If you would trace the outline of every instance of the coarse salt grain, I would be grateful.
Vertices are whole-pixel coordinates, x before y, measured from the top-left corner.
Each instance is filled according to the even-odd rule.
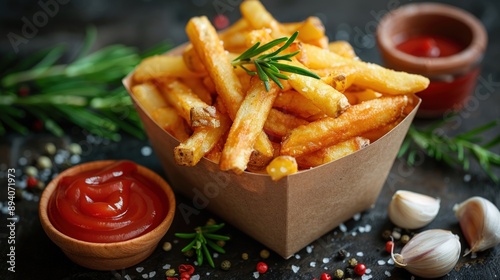
[[[255,272],[253,272],[253,277],[256,279],[258,279],[260,275],[261,274],[257,271]]]
[[[141,148],[141,154],[144,156],[150,156],[152,153],[152,148],[148,146],[145,146]]]
[[[322,260],[324,264],[329,263],[330,259],[329,261],[329,258],[325,258],[327,257],[323,258],[323,260]]]
[[[356,255],[360,257],[363,257],[364,255],[364,253],[362,252],[357,252]]]
[[[339,229],[343,232],[345,233],[347,231],[347,227],[342,223],[339,225]]]
[[[372,278],[374,276],[365,274],[361,276],[361,279],[363,280],[367,280]]]
[[[314,247],[314,246],[311,245],[306,247],[306,252],[308,253],[312,253],[312,251]]]
[[[217,253],[213,253],[213,258],[218,258],[219,254]]]
[[[387,264],[394,265],[394,262],[392,258],[390,258],[389,260],[388,258]]]
[[[148,274],[145,273],[141,275],[143,279],[148,279]]]
[[[310,261],[310,265],[309,263],[310,267],[316,267],[316,262],[312,261],[311,263]]]
[[[293,272],[296,273],[299,271],[300,267],[298,266],[292,265],[291,267]]]
[[[368,224],[366,225],[365,226],[365,232],[370,232],[372,228],[373,227],[369,224]]]
[[[384,273],[387,277],[391,277],[392,276],[391,272],[386,270]]]
[[[136,267],[136,271],[139,273],[141,273],[144,269],[144,267]]]
[[[371,269],[369,268],[368,267],[365,271],[366,274],[370,274],[371,273]]]
[[[378,260],[377,264],[378,262],[378,265],[382,265],[381,266],[386,264],[387,263],[383,260]]]
[[[127,274],[123,277],[127,280],[131,280],[132,279],[131,276],[130,276]]]
[[[361,213],[358,213],[354,215],[353,218],[355,221],[359,221],[361,217]]]
[[[191,280],[199,280],[200,279],[200,275],[196,274],[197,275],[192,275],[190,279]],[[209,275],[208,273],[207,275]]]
[[[149,278],[153,278],[156,274],[156,271],[151,271],[149,274]]]
[[[301,259],[301,256],[299,254],[295,254],[295,258],[297,259]]]
[[[167,269],[167,270],[171,268],[171,265],[170,264],[166,264],[161,268],[166,269]]]

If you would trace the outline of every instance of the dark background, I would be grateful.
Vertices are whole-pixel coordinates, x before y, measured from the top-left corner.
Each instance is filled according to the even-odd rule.
[[[165,41],[176,45],[186,41],[184,26],[190,17],[204,14],[212,19],[218,14],[223,14],[233,22],[240,16],[238,8],[240,0],[126,1],[69,0],[67,4],[42,0],[43,3],[58,3],[58,12],[49,17],[46,24],[38,28],[36,34],[25,43],[19,45],[17,52],[9,40],[9,32],[22,36],[23,18],[33,22],[33,15],[43,10],[38,1],[0,1],[0,58],[6,55],[24,56],[40,49],[63,43],[69,46],[68,60],[77,52],[84,39],[86,26],[93,25],[97,28],[98,36],[95,49],[111,44],[124,44],[144,50]],[[345,262],[334,258],[339,249],[345,249],[352,253],[363,252],[363,256],[356,256],[371,269],[372,279],[412,279],[410,274],[391,265],[378,265],[377,261],[390,259],[384,248],[385,241],[381,236],[383,231],[393,227],[387,217],[385,210],[394,191],[403,188],[441,197],[442,201],[440,215],[426,228],[445,228],[459,234],[464,249],[463,237],[450,209],[454,204],[474,195],[480,195],[500,206],[500,186],[492,182],[475,166],[469,173],[447,167],[426,158],[415,167],[409,167],[401,160],[396,161],[374,208],[361,214],[360,219],[346,221],[347,233],[336,229],[313,243],[311,253],[304,249],[297,253],[301,257],[285,260],[273,253],[267,261],[270,271],[258,279],[318,279],[323,271],[331,273],[338,268],[346,268]],[[179,253],[182,239],[169,254],[159,249],[147,260],[137,266],[120,271],[106,272],[90,271],[71,263],[45,235],[39,224],[35,201],[21,201],[17,213],[21,218],[17,231],[17,269],[14,279],[125,279],[126,274],[133,279],[143,279],[142,274],[156,271],[155,279],[164,279],[164,264],[171,264],[175,269],[179,264],[193,262]],[[280,22],[299,21],[314,14],[323,20],[330,40],[347,40],[353,45],[361,59],[381,64],[375,41],[375,27],[381,16],[394,8],[414,1],[375,0],[325,1],[316,0],[300,1],[263,1],[264,5]],[[500,1],[476,1],[445,1],[462,8],[478,17],[484,24],[489,35],[489,44],[485,56],[481,78],[489,83],[487,98],[468,105],[460,114],[457,122],[446,130],[449,134],[460,133],[492,120],[499,120],[500,92]],[[229,225],[223,230],[234,238],[226,248],[229,253],[214,260],[218,264],[224,259],[230,259],[234,267],[228,272],[206,266],[195,269],[202,279],[254,279],[255,264],[261,260],[258,255],[263,246]],[[60,139],[44,134],[34,134],[24,137],[11,133],[0,139],[0,165],[2,172],[11,167],[17,167],[19,158],[26,155],[25,151],[38,149],[50,141],[63,148],[70,142],[89,142],[89,137],[77,129],[69,127],[67,136]],[[156,155],[143,156],[140,149],[150,146],[147,140],[140,140],[124,135],[120,142],[96,141],[87,145],[81,160],[125,158],[133,160],[163,174]],[[500,275],[500,245],[491,250],[478,254],[477,258],[464,257],[450,274],[442,279],[498,279]],[[1,214],[1,275],[6,274],[5,254],[5,215]],[[191,229],[177,216],[164,241],[173,241],[173,233]],[[205,211],[195,218],[199,225],[214,215]],[[250,259],[243,262],[239,256],[244,252],[249,253]],[[358,228],[371,225],[371,231],[362,233]],[[496,129],[487,133],[489,137],[499,135],[500,131]],[[426,125],[428,121],[416,120],[416,125]],[[292,266],[301,267],[297,273],[292,273]],[[189,203],[185,198],[178,197],[178,201]],[[329,263],[323,263],[322,258],[329,258]],[[143,267],[145,271],[139,272],[136,267]],[[310,262],[317,262],[313,268]],[[493,151],[500,152],[497,146]]]

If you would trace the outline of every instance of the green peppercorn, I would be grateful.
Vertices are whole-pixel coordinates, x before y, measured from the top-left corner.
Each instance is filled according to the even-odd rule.
[[[344,271],[340,269],[337,269],[336,271],[335,269],[334,276],[337,279],[343,279],[344,275]]]
[[[169,251],[172,249],[172,244],[169,242],[164,242],[162,248],[163,250],[168,252]]]
[[[354,258],[350,258],[348,261],[349,266],[351,267],[355,267],[358,263],[358,261]]]
[[[165,274],[167,277],[171,277],[175,276],[176,272],[175,269],[171,268],[172,269],[168,269],[165,273]]]
[[[36,167],[32,166],[27,166],[25,169],[25,171],[26,175],[34,177],[37,177],[38,175],[38,169]]]
[[[81,155],[82,153],[82,148],[79,144],[75,143],[71,143],[68,148],[68,150],[71,154],[76,155]]]
[[[49,157],[45,156],[40,156],[37,160],[37,166],[41,169],[48,169],[52,168],[52,162]]]
[[[226,271],[230,269],[231,265],[231,262],[229,260],[225,260],[221,262],[221,269],[226,270]]]
[[[270,252],[268,250],[264,249],[260,251],[260,257],[264,259],[265,259],[269,258],[270,254]]]
[[[408,243],[410,239],[410,236],[405,234],[403,236],[402,234],[400,241],[404,244]]]
[[[183,253],[186,257],[193,257],[195,255],[195,251],[192,249],[190,249]]]
[[[45,143],[44,150],[46,154],[51,156],[55,154],[57,150],[56,146],[52,143],[47,143],[46,145]]]

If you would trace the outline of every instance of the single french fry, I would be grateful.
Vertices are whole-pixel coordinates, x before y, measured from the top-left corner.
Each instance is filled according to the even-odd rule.
[[[195,107],[207,107],[211,106],[201,100],[197,95],[193,93],[191,89],[184,84],[178,80],[164,79],[160,79],[155,82],[166,101],[174,108],[175,108],[179,115],[187,121],[190,126],[191,124],[191,109]]]
[[[371,140],[361,137],[355,137],[350,139],[319,150],[296,158],[298,165],[303,169],[314,167],[333,161],[346,156],[355,152],[369,145]]]
[[[322,22],[319,18],[314,16],[309,16],[297,30],[299,32],[298,37],[300,41],[309,43],[313,41],[319,40],[325,37],[325,28]]]
[[[214,148],[229,128],[231,123],[229,118],[225,115],[221,115],[220,120],[220,126],[216,127],[200,127],[196,128],[191,136],[186,140],[174,148],[174,158],[177,164],[187,166],[195,166],[208,152]]]
[[[157,108],[152,112],[151,117],[156,123],[180,142],[182,142],[189,138],[189,134],[188,133],[189,129],[184,119],[178,115],[175,109],[169,106],[161,107]]]
[[[248,23],[253,29],[259,29],[268,28],[271,30],[273,38],[278,38],[286,36],[286,33],[282,29],[281,25],[263,5],[259,0],[245,0],[240,5],[240,11],[242,16]]]
[[[202,101],[210,105],[212,105],[213,104],[211,92],[207,88],[204,83],[202,79],[198,78],[180,78],[180,81],[190,88]]]
[[[233,121],[225,144],[223,150],[220,162],[220,166],[221,170],[226,171],[231,170],[238,174],[243,172],[247,167],[255,143],[258,137],[262,132],[263,127],[273,103],[279,91],[279,87],[275,84],[271,82],[269,91],[267,91],[263,83],[257,77],[253,77],[250,87]]]
[[[159,78],[170,77],[200,77],[206,75],[206,73],[193,72],[185,64],[182,56],[164,55],[156,55],[144,59],[136,68],[133,75],[134,80],[136,83],[140,83],[151,80]]]
[[[348,108],[350,104],[345,96],[340,92],[331,86],[325,83],[321,80],[306,76],[295,74],[290,74],[288,81],[293,88],[308,99],[319,108],[327,115],[331,117],[336,117]]]
[[[404,118],[405,114],[403,114],[403,116],[397,120],[389,124],[385,125],[380,128],[374,129],[364,133],[361,136],[364,138],[369,139],[370,143],[372,143],[384,136],[400,123]]]
[[[191,125],[193,128],[205,126],[206,127],[216,127],[220,126],[220,121],[217,112],[216,108],[213,106],[208,106],[206,107],[192,107],[190,113]]]
[[[184,49],[182,55],[183,61],[186,66],[189,70],[194,72],[197,73],[206,73],[206,69],[204,66],[201,62],[196,52],[191,44],[188,44]]]
[[[290,156],[278,156],[272,160],[266,168],[267,173],[271,178],[272,180],[277,181],[284,177],[298,172],[298,166],[295,158]]]
[[[328,48],[330,51],[339,55],[346,58],[354,59],[358,58],[352,46],[349,42],[341,40],[337,40],[339,41],[333,41],[328,44]]]
[[[320,69],[329,68],[351,64],[357,69],[356,79],[353,84],[366,88],[370,88],[376,91],[383,93],[398,95],[418,92],[424,90],[429,84],[429,79],[423,76],[404,72],[391,70],[375,64],[352,59],[346,58],[324,49],[308,44],[303,44],[303,51],[307,52],[307,67],[314,69]]]
[[[352,106],[337,118],[324,118],[306,125],[295,128],[283,139],[281,150],[281,154],[298,157],[347,140],[350,138],[361,135],[368,131],[380,128],[395,121],[401,117],[404,109],[408,102],[407,96],[401,95],[386,97],[371,100]]]
[[[146,112],[150,114],[157,108],[169,106],[167,102],[163,97],[154,84],[148,82],[143,84],[139,84],[132,87],[132,93],[135,99]]]
[[[275,101],[273,107],[281,109],[281,110],[298,116],[304,119],[314,118],[317,116],[325,116],[323,112],[307,98],[297,92],[293,90],[286,91],[280,92]]]
[[[361,102],[373,99],[382,97],[383,95],[380,93],[370,89],[363,89],[365,90],[357,91],[348,91],[344,92],[345,95],[354,97],[357,101],[357,103],[361,103]]]
[[[282,137],[286,135],[290,130],[299,126],[302,125],[308,124],[309,122],[305,120],[286,113],[280,111],[276,109],[271,109],[264,125],[264,131],[269,134],[275,137]]]

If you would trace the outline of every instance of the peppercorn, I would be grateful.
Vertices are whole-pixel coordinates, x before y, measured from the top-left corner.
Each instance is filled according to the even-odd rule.
[[[40,156],[37,160],[37,166],[41,169],[48,169],[52,168],[52,164],[51,159],[45,156]]]
[[[320,279],[321,280],[330,280],[332,279],[330,274],[329,274],[325,272],[326,273],[322,273]]]
[[[267,264],[263,262],[258,262],[256,266],[256,270],[261,274],[263,274],[267,272],[268,268]]]
[[[215,225],[216,223],[216,221],[212,218],[211,218],[207,220],[206,225]]]
[[[228,260],[224,260],[223,262],[222,260],[220,267],[221,265],[221,269],[226,271],[230,269],[231,265],[231,262]]]
[[[165,273],[166,276],[169,277],[175,276],[176,272],[175,269],[171,268],[172,269],[168,269]]]
[[[44,150],[46,154],[51,156],[55,154],[57,149],[55,145],[52,143],[47,143],[46,145],[45,143]]]
[[[195,253],[196,252],[192,249],[190,249],[183,253],[186,257],[193,257]]]
[[[349,267],[348,267],[346,268],[345,269],[345,276],[351,277],[354,276],[354,269]]]
[[[38,181],[35,177],[31,176],[28,176],[27,181],[27,188],[29,189],[33,189],[37,186],[38,182]]]
[[[366,270],[366,266],[364,264],[360,263],[358,264],[354,267],[354,271],[357,275],[361,276],[365,274]]]
[[[354,258],[350,258],[348,261],[349,266],[354,268],[358,263],[358,261]]]
[[[36,177],[38,176],[38,169],[36,167],[32,166],[27,166],[25,169],[25,171],[26,175]]]
[[[390,230],[384,230],[384,232],[382,234],[383,239],[385,240],[389,240],[392,234],[392,231]]]
[[[334,275],[334,277],[338,279],[342,279],[344,276],[344,271],[340,269],[336,269],[338,270],[335,270]]]
[[[221,247],[224,247],[226,243],[224,240],[217,240],[216,244]]]
[[[345,259],[347,257],[348,253],[345,249],[340,249],[337,253],[337,258],[341,260]]]
[[[410,239],[410,236],[405,234],[403,236],[402,234],[400,241],[404,244],[408,243]]]
[[[164,242],[162,248],[164,251],[170,251],[172,248],[172,244],[169,242]]]
[[[248,253],[242,253],[241,258],[244,260],[248,260],[249,256]]]
[[[264,249],[260,251],[260,257],[264,259],[265,259],[269,258],[270,254],[270,252],[268,250]]]
[[[71,143],[68,148],[68,150],[71,154],[76,155],[81,155],[82,153],[82,148],[79,144],[75,143]]]

